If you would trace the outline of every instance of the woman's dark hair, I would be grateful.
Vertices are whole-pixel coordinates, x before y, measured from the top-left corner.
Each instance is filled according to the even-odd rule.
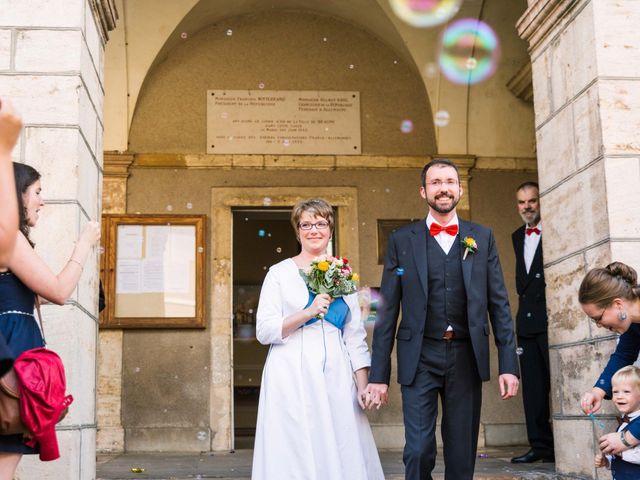
[[[13,162],[17,198],[19,217],[19,229],[25,236],[30,243],[33,244],[29,238],[29,228],[26,217],[26,209],[23,201],[22,194],[26,193],[28,188],[41,178],[40,173],[32,167],[21,163]]]
[[[578,299],[581,304],[591,304],[595,305],[599,308],[605,308],[609,306],[615,298],[621,298],[634,301],[640,297],[640,288],[637,284],[637,273],[632,267],[620,262],[614,262],[603,268],[594,268],[587,273],[579,288]]]

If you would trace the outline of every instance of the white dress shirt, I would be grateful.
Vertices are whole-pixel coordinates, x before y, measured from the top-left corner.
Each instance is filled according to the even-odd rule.
[[[623,460],[629,462],[629,463],[640,464],[640,446],[636,446],[636,447],[623,451],[621,456]],[[640,416],[640,410],[636,410],[628,415],[631,420],[633,420],[639,416]],[[623,422],[619,427],[617,431],[619,432],[623,430],[629,423]]]
[[[442,232],[437,235],[433,237],[447,255],[459,235],[452,236],[444,232]],[[426,219],[427,230],[429,230],[433,222],[439,223],[432,216],[430,212]],[[455,216],[445,225],[441,225],[444,227],[455,225],[459,227],[459,223],[457,215],[453,215]]]
[[[534,232],[529,235],[526,232],[526,228],[530,228],[526,225],[525,226],[524,253],[524,259],[526,268],[526,272],[529,273],[535,254],[537,248],[541,239],[541,235]],[[538,228],[541,233],[542,227],[541,222],[531,228]]]

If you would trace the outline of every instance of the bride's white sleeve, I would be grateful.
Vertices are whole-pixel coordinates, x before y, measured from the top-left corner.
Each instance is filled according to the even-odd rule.
[[[349,308],[349,315],[343,329],[343,337],[350,359],[352,368],[354,372],[362,368],[370,367],[371,362],[371,358],[366,339],[367,334],[363,323],[360,309],[357,294],[353,294],[343,297]]]
[[[288,337],[282,339],[282,328],[284,319],[283,312],[283,304],[280,273],[275,269],[271,268],[267,274],[263,283],[260,295],[256,316],[256,338],[262,345],[287,343]]]

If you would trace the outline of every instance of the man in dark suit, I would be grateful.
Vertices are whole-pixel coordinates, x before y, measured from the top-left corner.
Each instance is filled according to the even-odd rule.
[[[550,420],[549,394],[550,390],[550,377],[547,326],[547,318],[541,235],[542,226],[540,213],[538,184],[534,182],[526,182],[518,187],[516,194],[518,211],[525,224],[512,233],[512,238],[516,261],[516,285],[519,301],[517,316],[517,342],[521,349],[520,363],[522,371],[522,390],[528,440],[531,448],[527,453],[511,459],[511,463],[554,462],[554,446]]]
[[[420,194],[428,203],[429,213],[425,219],[397,230],[390,235],[380,290],[381,298],[373,339],[371,367],[366,401],[369,406],[386,404],[391,371],[391,351],[397,338],[398,381],[401,385],[405,431],[404,461],[406,478],[410,480],[430,479],[436,456],[436,425],[439,395],[443,405],[442,430],[446,480],[472,480],[474,471],[481,410],[482,382],[489,380],[489,338],[488,311],[498,352],[500,393],[504,400],[517,394],[519,370],[508,298],[492,232],[483,226],[458,219],[455,209],[462,194],[457,167],[448,160],[438,159],[427,164],[422,171]],[[400,306],[402,317],[396,334]]]

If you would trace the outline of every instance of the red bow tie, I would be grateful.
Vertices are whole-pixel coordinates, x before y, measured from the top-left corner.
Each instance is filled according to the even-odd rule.
[[[448,226],[444,227],[435,222],[433,222],[430,227],[429,231],[431,236],[435,236],[442,232],[448,233],[446,234],[453,236],[457,235],[458,231],[458,225],[453,224]]]
[[[527,235],[531,235],[533,233],[540,235],[541,231],[536,227],[527,227],[526,229],[526,233]]]

